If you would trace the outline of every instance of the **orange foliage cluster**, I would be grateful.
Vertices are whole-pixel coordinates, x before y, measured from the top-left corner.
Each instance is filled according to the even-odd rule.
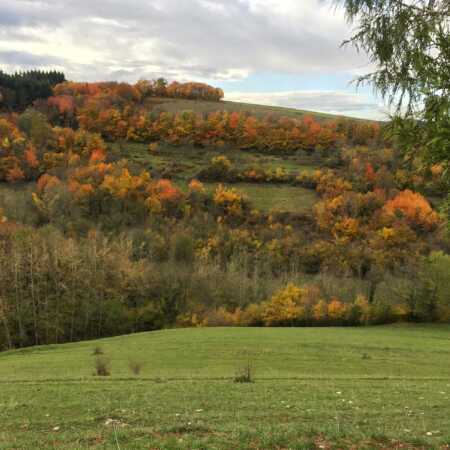
[[[426,254],[426,244],[422,238],[424,233],[435,230],[440,222],[439,216],[421,194],[407,190],[374,188],[374,190],[366,190],[367,175],[371,176],[371,166],[365,165],[362,173],[363,183],[355,176],[352,182],[339,177],[336,172],[329,170],[318,170],[311,174],[303,174],[298,178],[298,182],[309,187],[315,187],[322,199],[314,206],[315,222],[322,236],[303,254],[304,261],[310,259],[320,265],[321,270],[326,269],[340,274],[377,279],[377,275],[387,270],[395,271],[396,267],[404,267],[418,259],[420,255]],[[376,173],[381,174],[382,168]]]
[[[335,147],[345,137],[337,132],[337,125],[333,122],[317,122],[307,117],[300,119],[284,119],[272,118],[258,119],[254,117],[249,117],[244,113],[233,113],[223,112],[211,113],[206,116],[192,112],[186,112],[174,114],[164,112],[156,115],[111,109],[98,111],[90,105],[80,111],[78,118],[81,127],[87,130],[100,133],[108,140],[124,139],[137,142],[164,141],[174,145],[191,144],[201,146],[212,146],[221,147],[226,144],[243,149],[249,149],[253,148],[266,151],[327,150]]]
[[[60,96],[50,97],[48,100],[48,105],[51,107],[55,107],[57,108],[59,113],[62,114],[69,113],[74,111],[75,107],[74,97],[73,97],[69,95],[58,95]]]
[[[44,174],[44,175],[40,177],[37,183],[37,189],[39,192],[43,192],[48,189],[52,189],[60,184],[60,180],[55,176],[47,175],[49,174]]]
[[[226,143],[243,149],[254,148],[262,150],[289,151],[302,150],[327,150],[335,148],[339,143],[346,141],[350,143],[357,142],[366,143],[379,141],[381,136],[380,126],[375,122],[352,121],[346,119],[317,121],[311,116],[306,116],[300,119],[279,118],[268,116],[262,119],[243,113],[216,112],[205,115],[192,112],[149,114],[146,98],[157,95],[192,99],[219,100],[223,95],[222,91],[201,83],[180,83],[174,82],[169,85],[160,80],[152,82],[142,80],[135,85],[120,83],[64,83],[55,87],[54,92],[55,96],[48,100],[48,105],[57,109],[60,113],[73,110],[81,127],[87,130],[99,133],[108,140],[124,139],[137,142],[165,141],[174,145],[186,144],[222,146]]]
[[[409,190],[405,190],[386,203],[383,209],[387,214],[395,216],[396,215],[404,216],[409,222],[430,230],[436,227],[439,221],[439,216],[431,207],[428,201],[420,194]]]
[[[163,79],[157,80],[141,80],[134,85],[123,83],[110,82],[94,83],[84,83],[66,82],[55,86],[54,93],[56,97],[65,96],[75,98],[79,98],[83,96],[104,98],[108,97],[112,98],[117,97],[129,102],[133,102],[140,101],[148,97],[161,97],[178,98],[213,101],[219,101],[223,98],[224,94],[222,90],[203,83],[192,82],[180,83],[175,81],[169,84]],[[49,102],[55,102],[54,98]]]
[[[219,216],[229,216],[240,217],[246,209],[247,203],[245,197],[234,188],[227,188],[220,184],[217,188],[214,194],[214,201],[215,205],[219,208]]]
[[[160,213],[171,213],[183,206],[184,194],[168,180],[153,181],[148,172],[143,171],[138,175],[131,174],[124,161],[115,164],[100,162],[94,163],[91,158],[89,164],[81,165],[69,170],[66,175],[67,179],[63,181],[54,176],[46,174],[39,178],[37,185],[38,193],[34,197],[35,203],[41,210],[46,202],[50,204],[53,196],[52,188],[59,185],[64,185],[72,196],[72,201],[79,206],[83,205],[87,208],[86,213],[93,218],[97,210],[106,211],[113,201],[124,211]]]
[[[21,181],[25,179],[25,175],[21,168],[17,166],[12,167],[14,168],[9,169],[6,175],[6,179],[9,183],[13,183]]]
[[[320,325],[363,325],[369,323],[376,323],[387,320],[401,320],[404,316],[403,312],[392,308],[382,311],[384,317],[380,317],[380,313],[375,306],[370,304],[364,296],[358,295],[353,301],[344,302],[334,296],[326,300],[322,295],[319,288],[313,285],[300,287],[293,284],[289,284],[273,295],[270,300],[259,304],[250,304],[245,309],[238,308],[230,311],[222,307],[194,314],[191,318],[189,325],[200,326],[283,326]]]
[[[26,162],[30,168],[37,168],[39,164],[35,148],[31,145],[25,150],[24,154],[24,158]]]
[[[0,117],[0,181],[16,182],[25,179],[26,176],[19,155],[22,155],[24,160],[27,149],[25,137],[12,122],[4,118]]]
[[[215,101],[220,101],[224,97],[224,93],[222,89],[218,88],[214,88],[206,84],[202,83],[195,82],[181,83],[174,81],[168,85],[165,92],[165,96],[175,98],[180,98],[200,100]]]
[[[58,168],[65,168],[89,162],[95,163],[106,160],[106,145],[100,136],[83,130],[74,131],[73,129],[56,127],[35,131],[39,135],[46,134],[46,145],[36,146],[33,142],[33,136],[28,137],[20,131],[15,121],[15,117],[8,118],[1,117],[0,122],[0,181],[15,182],[23,180],[37,180],[41,175]]]

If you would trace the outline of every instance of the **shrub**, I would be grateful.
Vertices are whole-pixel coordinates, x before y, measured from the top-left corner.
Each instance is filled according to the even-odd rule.
[[[95,364],[95,374],[98,376],[110,376],[111,374],[111,368],[109,359],[103,356],[99,355],[97,355],[95,359],[94,366]]]
[[[240,324],[247,326],[261,326],[264,324],[263,317],[264,305],[252,303],[245,308],[242,312],[240,316]]]
[[[252,363],[249,358],[245,363],[238,367],[235,374],[234,381],[236,383],[253,383],[254,381],[254,368]]]
[[[328,316],[330,320],[331,321],[336,322],[340,322],[344,320],[345,318],[346,309],[346,305],[344,304],[339,300],[335,298],[334,297],[328,305]]]
[[[328,304],[322,299],[314,306],[313,311],[313,317],[315,321],[320,322],[327,322],[328,318]]]
[[[439,216],[432,208],[427,200],[421,194],[408,190],[406,190],[401,192],[393,199],[386,203],[383,209],[389,215],[397,215],[404,216],[411,224],[422,228],[427,231],[434,229],[437,225],[439,221]]]
[[[103,349],[99,346],[96,346],[93,350],[93,355],[103,355],[104,353]]]
[[[217,327],[224,326],[234,326],[240,324],[240,318],[241,310],[238,308],[232,312],[227,311],[223,306],[219,308],[206,313],[204,321],[207,326]]]
[[[141,373],[144,364],[142,362],[134,359],[129,361],[129,368],[132,373],[133,374],[137,376]]]
[[[176,262],[185,263],[192,263],[195,258],[195,248],[194,243],[192,237],[187,234],[180,234],[175,236],[174,249],[174,258]]]
[[[271,300],[264,305],[264,311],[262,317],[264,324],[269,326],[276,325],[294,325],[304,314],[304,307],[302,304],[302,299],[304,295],[304,290],[301,289],[293,284],[288,284],[287,287],[279,291],[272,296]]]
[[[244,211],[248,209],[248,205],[245,196],[234,188],[229,189],[220,184],[217,188],[214,194],[214,202],[217,207],[219,215],[228,216],[232,216],[239,217],[243,215]]]
[[[369,322],[370,318],[370,305],[366,297],[362,295],[358,295],[354,303],[354,304],[359,310],[359,322],[362,324],[366,324]]]
[[[391,305],[381,300],[378,300],[370,305],[370,323],[375,324],[384,324],[393,322],[393,314]]]
[[[220,155],[212,158],[210,165],[198,173],[197,178],[202,181],[225,181],[232,182],[237,180],[237,172],[233,168],[231,163],[226,156]]]

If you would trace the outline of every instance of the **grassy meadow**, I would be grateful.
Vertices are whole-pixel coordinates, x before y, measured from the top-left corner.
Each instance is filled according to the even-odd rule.
[[[142,144],[126,143],[121,147],[117,144],[112,145],[118,157],[126,157],[139,170],[146,169],[160,176],[171,178],[181,189],[186,191],[189,181],[210,164],[212,158],[221,154],[220,150],[202,149],[185,146],[181,147],[174,147],[162,144],[154,155],[149,151],[147,145]],[[229,187],[235,188],[246,195],[254,208],[267,212],[272,210],[287,211],[293,212],[312,208],[319,198],[314,189],[307,189],[286,184],[262,183],[222,183]],[[274,170],[281,168],[291,175],[295,175],[301,172],[311,172],[321,167],[322,160],[318,156],[290,155],[266,155],[238,150],[228,150],[224,153],[234,166],[242,170],[253,167],[257,167],[266,170]],[[209,191],[214,191],[219,183],[205,183],[205,188]]]
[[[396,325],[364,328],[242,328],[174,329],[79,343],[29,348],[0,354],[0,449],[60,448],[67,449],[336,449],[446,448],[450,441],[450,326]],[[110,376],[101,377],[94,375],[96,358],[106,359],[110,367]],[[234,383],[233,378],[250,364],[253,383]],[[137,375],[130,368],[133,364],[141,369]]]

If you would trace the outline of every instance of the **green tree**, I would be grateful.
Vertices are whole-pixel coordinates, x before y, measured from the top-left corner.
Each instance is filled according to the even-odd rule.
[[[376,67],[375,71],[357,79],[359,83],[370,83],[392,105],[394,113],[392,130],[397,139],[398,145],[409,155],[414,158],[418,156],[427,164],[442,164],[444,169],[443,175],[446,179],[448,189],[450,178],[449,166],[450,162],[450,2],[446,0],[335,0],[344,6],[349,22],[358,25],[355,33],[346,44],[354,45],[357,50],[367,53]]]

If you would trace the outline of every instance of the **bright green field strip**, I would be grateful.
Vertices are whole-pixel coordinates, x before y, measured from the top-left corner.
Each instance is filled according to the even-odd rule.
[[[321,448],[390,449],[399,448],[398,441],[412,443],[408,448],[434,449],[450,442],[450,326],[384,326],[367,328],[285,328],[275,329],[233,328],[171,330],[106,339],[98,341],[34,348],[0,354],[0,449],[42,449],[51,448],[74,449],[96,448],[101,449],[317,449]],[[112,376],[105,378],[93,377],[93,349],[98,345],[111,360]],[[231,381],[237,366],[249,358],[255,366],[255,383],[237,384]],[[128,359],[138,359],[144,363],[142,374],[134,377],[128,370]]]
[[[37,449],[52,448],[75,449],[89,448],[116,449],[302,449],[324,448],[317,444],[319,435],[337,444],[335,448],[348,448],[345,443],[359,443],[355,448],[375,449],[373,445],[363,446],[362,442],[375,436],[387,442],[391,439],[421,443],[424,449],[436,448],[450,439],[449,384],[444,382],[378,381],[367,382],[355,381],[283,381],[279,382],[261,381],[251,384],[241,385],[226,381],[209,381],[149,382],[134,380],[128,382],[106,381],[94,383],[63,383],[17,385],[11,384],[2,385],[0,396],[0,449]]]
[[[0,381],[52,379],[92,379],[93,361],[92,350],[99,344],[112,362],[112,378],[130,377],[127,361],[136,359],[145,363],[142,375],[147,378],[198,378],[203,379],[232,377],[238,364],[249,356],[255,366],[256,377],[260,379],[283,378],[381,378],[390,377],[406,379],[425,378],[450,379],[450,326],[390,326],[363,328],[229,328],[167,330],[106,339],[99,341],[29,348],[0,354]]]

